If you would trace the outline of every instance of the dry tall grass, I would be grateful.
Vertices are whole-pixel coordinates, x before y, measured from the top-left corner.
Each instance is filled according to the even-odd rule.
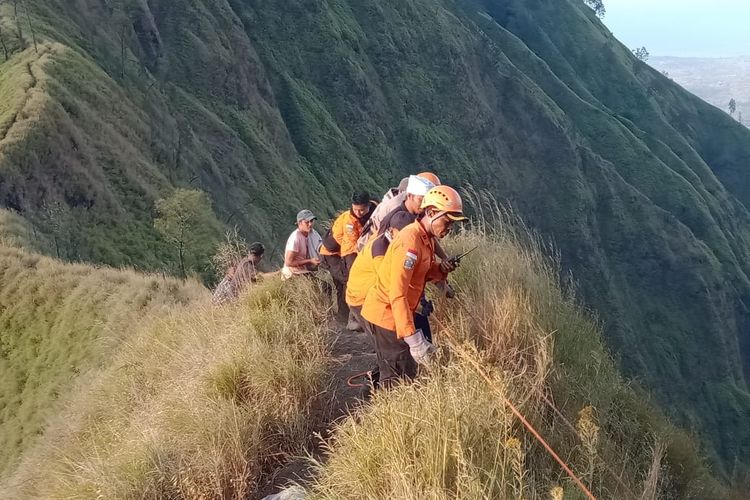
[[[710,478],[688,436],[675,430],[634,388],[623,382],[602,344],[598,324],[578,307],[573,296],[560,285],[556,262],[541,256],[549,251],[525,231],[503,220],[478,225],[448,242],[455,253],[478,246],[453,277],[459,299],[438,299],[435,323],[440,356],[416,383],[378,394],[356,416],[342,422],[329,445],[330,454],[309,491],[312,498],[579,498],[580,492],[509,410],[505,399],[517,406],[599,498],[686,498],[724,495]],[[220,308],[167,306],[171,313],[150,319],[113,354],[106,369],[87,378],[77,394],[2,489],[10,498],[248,498],[265,472],[287,454],[300,451],[317,419],[310,407],[326,378],[326,312],[319,309],[320,297],[309,282],[266,280],[236,304]],[[113,314],[121,328],[143,302],[101,290],[103,275],[125,287],[139,280],[118,273],[81,266],[65,266],[64,273],[51,261],[13,250],[4,251],[15,260],[2,277],[17,285],[3,289],[3,297],[31,307],[36,297],[49,298],[34,310],[61,315],[50,332],[74,332],[80,314]],[[14,322],[33,317],[18,306],[6,316]],[[101,297],[87,307],[82,297]],[[33,322],[29,333],[44,327]]]
[[[125,270],[66,264],[19,249],[0,246],[0,426],[0,477],[8,472],[22,452],[43,433],[45,419],[55,411],[61,399],[69,392],[73,379],[108,360],[121,341],[133,332],[133,328],[142,318],[207,296],[206,290],[197,283],[144,275]],[[4,215],[0,211],[0,223],[16,221],[15,225],[3,225],[13,234],[20,234],[22,240],[24,227],[13,214]]]
[[[583,498],[582,493],[511,413],[503,399],[514,403],[598,498],[668,497],[690,498],[720,491],[710,478],[691,443],[619,378],[616,367],[602,345],[598,324],[577,305],[573,296],[561,286],[556,260],[542,257],[551,250],[506,217],[483,223],[501,212],[491,211],[473,228],[451,239],[449,245],[456,253],[478,246],[452,278],[459,293],[456,300],[439,299],[433,321],[442,353],[438,360],[413,384],[377,394],[362,414],[342,422],[330,443],[327,462],[319,467],[319,478],[310,488],[312,498],[348,499],[377,498]],[[651,445],[658,435],[674,453],[658,448],[652,461]],[[480,371],[494,381],[489,385]]]
[[[110,367],[80,393],[52,427],[43,445],[29,455],[12,481],[14,495],[23,498],[247,498],[263,471],[287,452],[296,452],[309,438],[309,430],[315,419],[310,415],[311,405],[322,386],[327,365],[325,341],[326,312],[315,306],[319,296],[310,283],[301,280],[294,283],[266,280],[236,305],[219,308],[199,307],[195,310],[178,310],[166,318],[154,320],[112,358]]]

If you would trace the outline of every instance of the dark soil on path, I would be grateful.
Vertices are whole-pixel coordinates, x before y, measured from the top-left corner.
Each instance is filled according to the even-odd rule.
[[[353,375],[372,369],[376,362],[373,345],[369,335],[363,332],[354,332],[344,329],[341,324],[334,321],[331,325],[333,363],[331,367],[331,380],[326,390],[319,399],[319,410],[322,414],[321,424],[314,432],[325,438],[329,436],[336,422],[344,418],[354,411],[365,400],[369,393],[369,387],[349,387],[347,380]],[[294,482],[303,484],[311,479],[313,473],[310,460],[304,456],[290,457],[285,464],[263,479],[259,488],[253,498],[261,499],[268,495],[278,492]],[[310,444],[301,455],[311,455],[318,460],[324,459],[320,438],[311,436]],[[367,383],[366,379],[357,381]]]

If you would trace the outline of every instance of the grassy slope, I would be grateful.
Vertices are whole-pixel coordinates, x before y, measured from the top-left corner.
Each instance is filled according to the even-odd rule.
[[[330,214],[353,186],[387,182],[415,165],[432,164],[449,183],[473,182],[510,201],[531,224],[558,242],[564,265],[574,271],[589,305],[601,312],[607,338],[630,376],[642,377],[679,420],[714,445],[726,465],[749,457],[748,398],[744,376],[748,362],[748,239],[750,181],[742,168],[750,146],[749,132],[636,61],[579,2],[370,2],[335,0],[284,5],[266,0],[115,2],[105,6],[90,0],[69,5],[45,0],[32,6],[39,35],[60,43],[45,45],[38,70],[42,87],[32,92],[34,106],[12,136],[20,141],[0,144],[0,199],[42,228],[45,222],[42,198],[63,201],[82,241],[64,241],[64,256],[155,267],[167,260],[165,247],[150,227],[151,200],[172,185],[193,185],[209,191],[220,215],[256,237],[281,242],[288,218],[303,204]],[[28,49],[0,66],[0,82],[25,81],[23,62],[37,57]],[[10,23],[8,5],[3,5],[4,23]],[[121,33],[127,62],[121,64]],[[6,82],[3,95],[17,88]]]
[[[592,177],[596,211],[592,215],[601,229],[592,234],[597,248],[604,251],[604,275],[592,271],[596,261],[589,256],[565,255],[577,269],[589,301],[604,311],[610,337],[623,359],[627,373],[645,378],[651,386],[664,388],[660,397],[670,406],[689,400],[690,409],[681,411],[681,420],[697,430],[702,427],[723,450],[725,457],[747,457],[749,444],[743,430],[750,408],[743,374],[747,371],[746,324],[742,306],[747,294],[747,212],[731,198],[731,194],[747,203],[737,166],[750,152],[747,132],[646,66],[633,60],[629,53],[603,29],[599,33],[585,30],[588,23],[599,24],[588,12],[536,6],[527,14],[510,19],[497,12],[499,20],[520,36],[581,99],[592,103],[623,124],[617,132],[600,120],[578,118],[594,152],[611,161],[617,172],[608,172],[603,183],[598,172]],[[578,26],[576,44],[564,39],[551,19],[563,20],[568,26]],[[577,102],[557,97],[570,117],[581,112]],[[613,195],[612,183],[626,183],[631,196]],[[648,330],[659,339],[652,344],[637,347]],[[615,78],[604,78],[598,68],[604,65],[613,69]],[[654,204],[655,211],[631,205],[636,199],[638,204]],[[711,359],[710,366],[695,370],[704,357]],[[727,410],[712,415],[718,400]],[[644,233],[662,233],[658,239],[644,237]],[[562,91],[547,87],[544,91],[553,96]],[[665,380],[687,381],[680,385],[665,384]],[[518,65],[527,64],[520,55],[514,59]],[[674,345],[682,346],[681,352],[674,357]],[[685,116],[701,116],[687,124]],[[538,78],[542,82],[555,82],[555,78]],[[725,336],[727,330],[736,331],[736,336]],[[708,420],[708,425],[698,423],[701,418]]]
[[[25,219],[16,213],[4,209],[0,209],[0,245],[8,247],[34,249],[34,242],[33,229]]]
[[[68,400],[59,417],[52,419],[44,438],[25,454],[20,467],[2,487],[13,498],[248,498],[262,475],[289,453],[299,453],[316,422],[311,406],[326,380],[326,311],[313,306],[321,300],[311,283],[300,285],[271,280],[257,287],[239,304],[220,308],[193,303],[190,308],[177,307],[138,327],[120,328],[132,334],[122,348],[110,351],[108,362]]]
[[[46,204],[60,202],[71,209],[64,214],[65,233],[75,226],[75,240],[64,242],[60,257],[160,269],[171,257],[151,224],[153,201],[167,193],[171,186],[194,186],[209,192],[223,221],[238,225],[251,239],[282,239],[289,222],[302,202],[323,214],[335,212],[319,180],[295,153],[251,45],[228,8],[209,9],[197,2],[172,2],[155,5],[153,9],[123,2],[108,8],[89,2],[63,6],[50,2],[32,6],[38,37],[62,43],[41,45],[42,60],[37,67],[41,84],[31,92],[39,103],[28,109],[0,150],[0,169],[3,179],[0,196],[5,206],[21,211],[47,234],[56,229],[46,222]],[[2,92],[18,92],[16,83],[25,62],[36,58],[31,48],[0,66],[0,74],[8,74]],[[357,186],[348,181],[331,193],[339,200]],[[7,5],[0,9],[6,24],[13,24]],[[125,58],[121,59],[120,32],[125,40]],[[182,26],[192,26],[196,32],[186,37]],[[161,21],[157,35],[153,15]],[[160,45],[169,42],[169,51]]]
[[[0,295],[0,448],[0,473],[10,472],[22,452],[28,448],[44,430],[46,419],[52,415],[60,398],[67,396],[77,375],[108,363],[112,354],[131,332],[131,325],[152,314],[179,305],[183,305],[206,294],[202,287],[194,283],[183,284],[175,280],[139,275],[133,272],[79,265],[68,265],[21,250],[2,246],[0,250],[0,281],[3,285]]]
[[[35,207],[35,212],[25,212],[27,218],[35,223],[47,240],[58,239],[58,245],[48,245],[47,252],[64,258],[103,261],[118,265],[136,265],[151,267],[164,258],[167,250],[143,215],[150,215],[151,206],[146,199],[156,197],[167,185],[162,175],[145,167],[142,145],[134,137],[143,126],[137,115],[136,108],[100,70],[68,48],[59,44],[41,45],[41,55],[37,56],[32,49],[17,55],[2,66],[2,74],[17,74],[35,82],[29,89],[14,122],[10,123],[0,149],[0,161],[4,180],[2,194],[6,206],[19,210]],[[62,203],[65,211],[53,215],[50,208],[55,202]],[[82,80],[99,84],[92,89],[76,83]],[[138,179],[138,186],[128,186],[128,176]],[[125,229],[117,232],[106,229],[115,225]],[[128,202],[128,211],[117,205],[124,201]],[[124,172],[125,157],[132,172]],[[98,115],[105,108],[110,114]],[[13,64],[17,58],[22,64]],[[9,81],[5,87],[13,87]]]
[[[636,62],[587,10],[567,1],[555,4],[478,2],[436,5],[416,1],[406,5],[329,2],[322,6],[298,5],[291,13],[260,1],[241,11],[249,33],[266,28],[259,40],[260,54],[280,79],[313,88],[367,164],[380,165],[381,157],[368,153],[391,149],[403,164],[434,163],[447,182],[471,181],[510,201],[532,225],[555,238],[565,263],[582,283],[585,298],[601,312],[608,337],[629,375],[644,378],[684,424],[714,443],[728,463],[748,457],[747,419],[750,408],[744,377],[748,351],[738,345],[746,335],[746,317],[742,304],[747,293],[748,213],[732,195],[740,197],[742,183],[727,176],[726,164],[738,169],[750,146],[750,135],[730,121],[716,118],[712,109]],[[717,119],[722,133],[716,136],[702,122],[703,115]],[[726,148],[719,159],[707,148],[718,140]],[[694,130],[690,135],[676,128],[687,122]],[[288,86],[277,84],[277,95],[287,95]],[[726,408],[714,413],[715,404]],[[330,74],[339,75],[331,85]]]

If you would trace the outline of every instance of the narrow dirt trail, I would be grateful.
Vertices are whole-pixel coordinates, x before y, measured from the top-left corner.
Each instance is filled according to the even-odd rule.
[[[314,431],[324,437],[329,436],[334,424],[354,411],[365,399],[369,391],[368,387],[354,388],[348,386],[347,379],[355,374],[369,370],[375,366],[376,358],[371,340],[367,333],[347,331],[340,323],[332,322],[331,326],[333,363],[331,368],[330,383],[320,400],[320,410],[323,414],[322,424]],[[292,482],[298,482],[303,484],[311,479],[313,473],[309,460],[303,457],[295,457],[261,482],[261,485],[251,499],[261,499],[268,495],[277,493]],[[311,445],[304,451],[319,459],[324,458],[319,439],[313,438]]]

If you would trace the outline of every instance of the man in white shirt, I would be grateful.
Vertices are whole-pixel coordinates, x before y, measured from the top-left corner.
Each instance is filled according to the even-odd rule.
[[[284,266],[282,269],[282,276],[285,280],[296,275],[303,275],[315,271],[320,263],[320,259],[319,250],[322,243],[322,237],[313,227],[316,217],[309,209],[303,209],[297,215],[297,229],[291,233],[286,243],[284,261]]]

